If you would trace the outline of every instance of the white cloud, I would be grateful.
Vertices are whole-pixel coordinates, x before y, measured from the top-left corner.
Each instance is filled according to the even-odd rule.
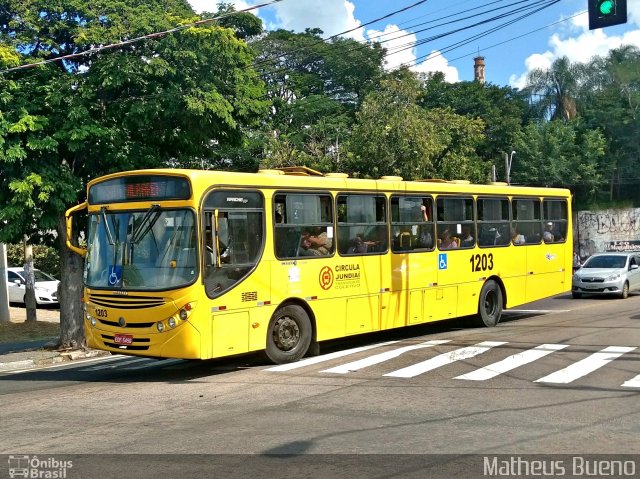
[[[347,0],[301,0],[278,3],[273,6],[276,18],[275,27],[302,33],[306,28],[320,28],[324,33],[325,38],[341,32],[357,28],[345,36],[359,40],[363,39],[362,29],[357,27],[362,23],[354,17],[355,5]]]
[[[220,0],[188,0],[193,9],[198,13],[205,11],[214,12],[218,10],[218,3],[220,3]],[[236,10],[239,11],[250,7],[252,3],[242,0],[228,0],[224,2],[233,4]],[[252,13],[257,14],[258,10],[253,10]]]
[[[457,82],[459,77],[457,69],[449,65],[445,57],[438,51],[433,51],[427,56],[418,60],[419,64],[416,64],[417,57],[415,44],[417,40],[416,35],[405,30],[398,29],[398,26],[389,24],[385,27],[384,31],[372,30],[367,30],[367,38],[373,41],[380,42],[387,51],[387,55],[385,63],[385,69],[392,70],[401,66],[409,66],[411,70],[423,73],[440,71],[444,73],[446,82]]]
[[[561,32],[552,34],[548,42],[550,49],[542,53],[537,53],[529,56],[525,61],[526,71],[520,75],[511,75],[509,81],[511,87],[521,88],[525,86],[528,73],[535,68],[549,68],[555,59],[565,56],[572,62],[584,63],[589,61],[595,56],[606,56],[610,50],[617,48],[623,45],[633,45],[640,48],[640,29],[631,30],[618,35],[609,36],[606,29],[588,30],[588,17],[585,13],[571,19],[570,25]],[[628,23],[640,27],[640,2],[628,2]]]

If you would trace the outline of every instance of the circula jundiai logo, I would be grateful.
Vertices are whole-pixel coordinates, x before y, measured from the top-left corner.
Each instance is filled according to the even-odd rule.
[[[329,266],[325,266],[320,270],[319,277],[319,281],[321,288],[325,290],[329,289],[332,285],[334,280],[334,276],[333,271]]]

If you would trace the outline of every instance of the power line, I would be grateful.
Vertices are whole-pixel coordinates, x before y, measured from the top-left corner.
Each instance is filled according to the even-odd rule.
[[[22,65],[2,70],[0,70],[0,74],[31,68],[54,62],[80,57],[109,49],[116,49],[124,46],[129,45],[148,39],[158,38],[189,28],[206,24],[215,21],[240,13],[248,12],[260,8],[269,6],[284,0],[271,0],[271,1],[253,6],[237,11],[231,12],[217,16],[178,26],[168,30],[147,34],[131,39],[112,44],[104,45],[79,52],[47,59],[41,61]]]
[[[408,66],[417,65],[422,60],[426,61],[430,59],[456,49],[471,42],[488,35],[513,24],[545,9],[562,0],[552,0],[548,3],[540,7],[532,12],[530,12],[519,17],[508,21],[502,24],[484,31],[460,41],[452,44],[440,50],[440,53],[436,55],[432,55],[432,53],[418,57],[410,62],[406,62],[400,65],[403,66]],[[473,26],[484,24],[481,22]]]
[[[400,13],[401,13],[427,2],[429,0],[421,0],[412,4],[397,10],[395,10],[380,17],[376,18],[358,26],[345,31],[340,32],[325,38],[321,39],[314,43],[308,46],[304,46],[279,54],[278,57],[282,55],[288,55],[324,43],[342,36],[364,27],[378,22]],[[265,59],[255,63],[254,66],[260,66],[261,64],[275,61],[279,58],[273,58],[269,59]]]

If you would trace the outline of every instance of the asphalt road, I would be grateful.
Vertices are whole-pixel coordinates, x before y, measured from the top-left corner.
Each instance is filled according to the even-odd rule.
[[[259,355],[204,362],[157,360],[119,356],[0,375],[1,454],[44,452],[51,454],[257,454],[267,457],[282,455],[348,455],[459,454],[636,454],[640,449],[640,295],[632,295],[626,300],[602,298],[574,300],[565,294],[505,313],[503,322],[497,328],[472,328],[463,320],[428,325],[390,333],[373,334],[322,345],[321,356],[284,367],[271,366]]]

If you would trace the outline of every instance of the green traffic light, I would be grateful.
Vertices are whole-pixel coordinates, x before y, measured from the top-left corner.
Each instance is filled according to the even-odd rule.
[[[600,14],[604,16],[608,16],[611,15],[615,13],[615,1],[613,0],[603,0],[598,3],[598,10]]]

